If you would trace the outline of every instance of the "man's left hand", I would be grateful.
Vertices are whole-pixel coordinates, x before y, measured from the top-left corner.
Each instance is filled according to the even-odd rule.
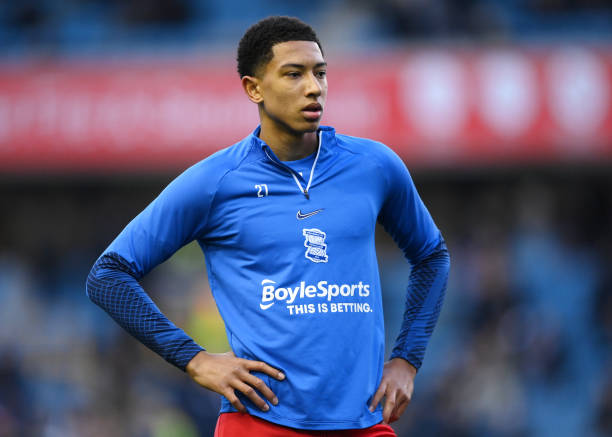
[[[380,385],[373,398],[370,407],[370,411],[374,411],[376,407],[383,397],[385,398],[383,406],[383,421],[386,425],[399,419],[404,412],[411,400],[414,387],[414,379],[418,370],[407,361],[401,358],[394,358],[384,364],[382,379]]]

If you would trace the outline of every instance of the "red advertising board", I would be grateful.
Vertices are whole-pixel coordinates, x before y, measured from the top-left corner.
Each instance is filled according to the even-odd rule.
[[[373,57],[328,59],[329,92],[323,123],[334,126],[341,133],[372,138],[386,143],[413,165],[430,166],[524,162],[612,161],[612,51],[600,48],[562,46],[533,49],[507,47],[484,50],[423,49]],[[183,167],[241,139],[257,126],[257,109],[245,96],[233,66],[216,62],[169,64],[150,60],[144,65],[108,63],[88,64],[61,63],[23,66],[0,66],[0,171],[77,170],[150,170]]]

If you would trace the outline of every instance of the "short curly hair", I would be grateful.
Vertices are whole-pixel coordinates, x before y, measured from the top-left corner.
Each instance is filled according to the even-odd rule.
[[[317,43],[322,53],[323,52],[320,41],[312,27],[295,17],[281,16],[272,16],[261,20],[250,27],[244,34],[239,43],[237,53],[237,69],[241,78],[245,76],[254,76],[258,68],[268,63],[273,57],[272,47],[279,43],[290,41],[312,41]]]

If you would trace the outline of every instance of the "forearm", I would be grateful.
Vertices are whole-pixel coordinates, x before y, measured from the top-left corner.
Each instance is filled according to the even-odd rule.
[[[404,358],[417,369],[421,366],[428,342],[438,319],[444,298],[450,265],[450,258],[445,244],[441,243],[437,250],[427,257],[414,265],[411,272],[407,293],[404,317],[400,331],[390,358]]]
[[[127,262],[117,254],[106,254],[98,260],[91,270],[87,280],[87,294],[91,300],[102,308],[122,327],[145,345],[172,364],[184,371],[188,362],[203,348],[198,345],[181,329],[175,326],[158,308],[139,284]]]

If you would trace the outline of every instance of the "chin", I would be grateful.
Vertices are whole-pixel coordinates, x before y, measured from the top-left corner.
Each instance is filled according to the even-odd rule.
[[[303,119],[299,120],[285,121],[280,119],[276,119],[276,124],[282,129],[294,135],[300,135],[308,133],[316,132],[319,128],[320,124],[320,119],[316,120],[309,120]]]
[[[320,124],[320,120],[315,120],[317,121],[310,121],[306,122],[306,126],[300,130],[305,133],[310,132],[316,132],[319,128]]]
[[[318,122],[313,122],[303,123],[299,125],[292,125],[294,126],[287,125],[288,131],[293,133],[295,135],[299,135],[308,133],[317,132],[320,123]]]

